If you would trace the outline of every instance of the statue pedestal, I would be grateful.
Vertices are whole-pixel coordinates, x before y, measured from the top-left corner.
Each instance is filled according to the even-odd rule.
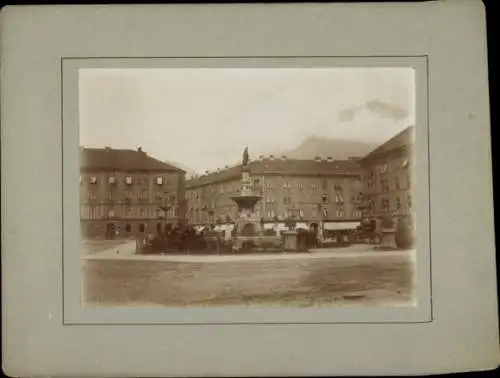
[[[284,250],[287,251],[297,251],[298,249],[298,244],[297,242],[298,236],[297,232],[293,231],[288,231],[283,233],[284,241]]]
[[[385,229],[387,230],[382,230],[381,235],[381,240],[380,247],[385,248],[396,248],[396,244],[395,237],[396,233],[395,230],[389,229]]]

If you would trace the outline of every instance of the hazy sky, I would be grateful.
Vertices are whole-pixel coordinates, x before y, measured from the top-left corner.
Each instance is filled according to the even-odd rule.
[[[249,147],[250,157],[255,158],[261,154],[279,153],[296,147],[308,136],[367,141],[381,143],[415,122],[415,104],[414,71],[410,68],[313,68],[307,69],[283,68],[231,69],[197,68],[193,69],[80,69],[79,74],[79,106],[80,144],[88,147],[141,148],[158,159],[177,162],[201,172],[237,163],[245,146]]]

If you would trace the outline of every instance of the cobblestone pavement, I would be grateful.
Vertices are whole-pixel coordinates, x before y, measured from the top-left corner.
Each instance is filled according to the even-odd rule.
[[[176,306],[248,305],[283,306],[368,305],[379,304],[403,305],[411,303],[413,290],[413,271],[414,251],[373,251],[373,246],[352,246],[340,249],[314,250],[309,253],[291,254],[275,254],[236,256],[137,256],[132,253],[132,242],[119,246],[119,252],[110,250],[87,257],[84,263],[84,283],[87,303],[95,305],[132,305],[136,303],[149,303],[153,305]]]

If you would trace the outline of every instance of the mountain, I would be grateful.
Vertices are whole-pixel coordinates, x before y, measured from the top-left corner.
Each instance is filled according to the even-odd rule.
[[[171,161],[163,161],[166,163],[173,166],[185,171],[186,173],[186,178],[188,178],[195,174],[196,172],[192,169],[179,163]]]
[[[343,140],[331,139],[320,137],[310,137],[305,140],[297,147],[284,153],[288,158],[303,159],[313,159],[316,157],[320,157],[325,158],[331,156],[340,160],[347,159],[353,157],[363,157],[377,147],[377,144],[372,143],[348,140]]]

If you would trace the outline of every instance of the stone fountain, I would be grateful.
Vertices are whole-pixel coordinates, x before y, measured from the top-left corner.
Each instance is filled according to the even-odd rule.
[[[261,247],[263,244],[270,243],[276,246],[281,246],[281,238],[265,236],[264,231],[261,224],[260,219],[255,212],[255,205],[263,198],[260,194],[253,192],[251,180],[249,162],[248,148],[244,148],[243,159],[241,171],[241,183],[239,192],[231,197],[238,207],[238,216],[235,220],[235,228],[236,234],[233,249],[238,250],[247,250]]]

